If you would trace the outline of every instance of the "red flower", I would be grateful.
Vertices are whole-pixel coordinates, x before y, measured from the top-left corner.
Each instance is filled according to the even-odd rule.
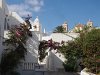
[[[21,36],[20,31],[16,30],[15,33],[16,31],[16,36],[20,37]]]

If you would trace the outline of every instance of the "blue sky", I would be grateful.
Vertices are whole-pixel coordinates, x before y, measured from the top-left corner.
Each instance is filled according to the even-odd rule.
[[[86,24],[86,22],[90,19],[92,22],[93,20],[94,26],[99,26],[100,28],[100,0],[6,0],[7,3],[9,8],[11,11],[15,11],[21,15],[22,16],[24,16],[28,14],[32,15],[32,17],[33,21],[36,17],[37,16],[38,16],[42,25],[42,28],[46,28],[46,31],[51,32],[56,26],[60,25],[66,21],[67,21],[69,29],[69,30],[73,28],[75,25],[76,24],[80,23],[85,24]]]

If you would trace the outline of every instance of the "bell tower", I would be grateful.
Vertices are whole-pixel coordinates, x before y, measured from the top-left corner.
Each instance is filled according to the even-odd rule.
[[[33,23],[33,30],[36,31],[41,31],[40,24],[38,17],[39,16],[37,16]]]
[[[66,21],[62,24],[63,29],[64,27],[64,32],[68,32],[68,25]]]
[[[93,27],[93,22],[89,19],[87,23],[88,28],[89,27]]]

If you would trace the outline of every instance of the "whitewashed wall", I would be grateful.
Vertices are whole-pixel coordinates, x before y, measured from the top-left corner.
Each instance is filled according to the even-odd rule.
[[[47,59],[46,62],[46,66],[47,70],[51,71],[55,71],[64,70],[63,63],[66,59],[65,58],[61,53],[56,53],[56,50],[53,50],[48,52],[48,56],[45,58]]]
[[[38,66],[38,50],[39,42],[38,38],[34,32],[32,32],[32,37],[29,37],[27,41],[25,46],[27,49],[27,53],[25,57],[25,61],[23,61],[21,66],[19,66],[18,71],[18,73],[19,71],[21,75],[33,75],[36,67],[37,64]]]
[[[44,36],[43,35],[42,40],[47,40],[47,41],[51,39],[56,42],[62,43],[61,42],[61,41],[65,41],[66,42],[70,40],[75,40],[73,39],[79,36],[79,34],[77,33],[53,33],[49,36]]]
[[[27,40],[27,43],[26,43],[27,44],[26,47],[27,47],[27,50],[29,52],[29,55],[27,55],[25,59],[26,59],[26,61],[35,62],[35,63],[38,63],[38,45],[39,45],[39,41],[38,38],[34,32],[32,32],[32,37],[31,37]],[[30,57],[30,56],[33,56],[33,57]],[[27,54],[28,54],[28,53]],[[34,58],[35,57],[35,58]]]
[[[25,21],[15,12],[9,12],[9,14],[8,19],[9,19],[8,23],[10,26],[15,25],[20,25],[20,23],[25,23]]]
[[[4,22],[3,20],[5,19],[3,18],[3,12],[2,12],[2,9],[0,8],[0,15],[1,17],[0,17],[0,60],[1,60],[1,54],[3,49],[2,47],[2,41],[3,41],[3,38],[2,37],[3,37],[3,32],[4,30],[3,31],[4,27],[2,23]],[[2,15],[2,16],[1,15]]]
[[[3,43],[4,30],[4,23],[6,14],[10,13],[9,12],[7,6],[5,2],[5,0],[0,0],[0,56],[1,58],[1,54],[3,49],[2,41]]]

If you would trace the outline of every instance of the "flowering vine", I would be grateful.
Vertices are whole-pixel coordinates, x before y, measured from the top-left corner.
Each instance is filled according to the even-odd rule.
[[[15,73],[15,70],[21,62],[21,61],[25,59],[25,54],[26,56],[27,51],[26,47],[25,47],[27,39],[30,37],[32,37],[32,33],[30,32],[28,27],[28,23],[26,24],[20,24],[20,26],[16,26],[12,27],[9,31],[8,29],[8,33],[7,36],[8,34],[8,39],[5,39],[4,44],[4,45],[6,49],[4,49],[4,52],[3,50],[0,66],[0,71],[1,75],[12,75],[12,73]]]

